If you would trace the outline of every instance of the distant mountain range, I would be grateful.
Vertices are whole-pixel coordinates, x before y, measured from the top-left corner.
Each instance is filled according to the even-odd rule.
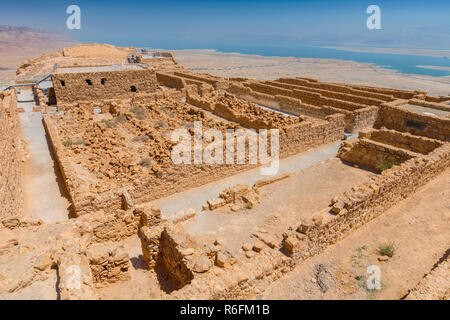
[[[43,30],[37,30],[22,26],[0,26],[0,43],[5,44],[16,44],[22,42],[38,42],[42,41],[47,42],[65,42],[74,43],[78,41],[72,39],[65,35],[61,33]]]

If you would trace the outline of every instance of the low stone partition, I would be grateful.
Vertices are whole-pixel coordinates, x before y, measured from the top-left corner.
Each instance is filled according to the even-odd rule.
[[[173,88],[180,90],[186,87],[186,81],[181,77],[166,73],[156,72],[156,77],[158,84]]]
[[[378,114],[377,118],[374,124],[374,128],[380,128],[384,127],[389,129],[393,129],[397,131],[406,132],[416,135],[449,142],[450,140],[450,118],[425,115],[409,111],[404,108],[398,103],[394,102],[381,105]],[[402,100],[400,103],[404,104]]]
[[[175,70],[174,75],[177,76],[188,79],[204,82],[214,87],[214,89],[219,90],[225,89],[228,87],[228,83],[224,80],[220,78],[214,77],[210,75],[206,74],[198,73],[192,73],[176,71]]]
[[[301,85],[289,84],[277,81],[267,81],[263,83],[270,85],[292,90],[296,89],[301,90],[313,92],[321,94],[322,96],[332,98],[364,105],[373,106],[373,105],[377,106],[386,101],[386,99],[384,100],[377,99],[365,96],[360,96],[347,93],[338,92],[321,88],[317,88],[306,86]],[[387,100],[391,101],[392,99]]]
[[[189,285],[196,275],[207,272],[213,265],[212,257],[208,255],[197,243],[195,239],[191,236],[181,227],[161,218],[161,211],[157,208],[152,208],[151,212],[142,216],[141,225],[139,232],[142,248],[144,261],[149,269],[158,272],[162,269],[166,271],[176,283],[178,289]]]
[[[17,103],[16,90],[9,90],[0,93],[0,219],[5,218],[21,216],[23,203],[22,196],[21,171],[20,151],[21,141],[20,142],[19,124],[17,110]]]
[[[388,169],[394,165],[398,165],[407,160],[417,156],[418,154],[413,152],[374,141],[361,137],[352,141],[344,142],[338,152],[337,157],[345,161],[352,163],[378,171],[382,171]]]
[[[405,299],[408,300],[450,300],[450,260],[448,256],[440,263],[415,286],[408,294]]]
[[[251,85],[244,83],[244,85],[236,83],[231,84],[228,90],[240,98],[278,110],[296,115],[306,115],[323,119],[328,115],[340,113],[345,115],[345,130],[349,132],[357,131],[364,128],[371,127],[375,121],[378,110],[378,106],[369,106],[359,105],[352,102],[347,102],[332,98],[324,98],[318,93],[295,89],[291,90],[284,89],[277,87],[251,82]]]
[[[249,102],[237,99],[235,96],[227,93],[204,99],[197,97],[187,96],[187,102],[211,112],[228,120],[236,122],[245,127],[257,130],[262,129],[280,129],[280,157],[286,157],[323,144],[342,139],[344,131],[344,116],[341,114],[334,114],[325,116],[323,120],[318,120],[303,116],[297,117],[279,114],[273,111],[264,109]]]
[[[450,105],[449,105],[442,103],[426,100],[414,99],[412,99],[407,102],[410,104],[426,107],[439,110],[450,112]],[[429,98],[433,98],[431,97],[426,97]]]
[[[74,222],[74,231],[82,237],[88,238],[91,243],[118,242],[129,237],[137,234],[139,225],[143,211],[142,209],[131,208],[127,210],[118,210],[114,213],[106,213],[103,211],[98,211],[83,215]]]
[[[359,137],[382,143],[393,146],[399,148],[405,149],[416,153],[427,154],[439,147],[443,145],[444,143],[438,140],[428,138],[414,135],[384,128],[380,129],[373,129],[359,132]]]
[[[316,79],[314,79],[295,77],[297,78],[281,78],[276,80],[276,82],[284,84],[293,85],[297,86],[323,90],[351,95],[361,97],[374,99],[377,101],[392,101],[394,97],[389,94],[377,93],[364,90],[355,89],[348,85],[343,83],[334,83],[320,82]]]
[[[381,94],[390,95],[398,99],[412,99],[419,96],[425,96],[427,92],[421,91],[413,91],[397,89],[390,88],[376,87],[369,86],[353,85],[349,84],[348,86],[355,89],[364,91],[377,93]]]
[[[104,243],[100,244],[96,244],[89,247],[87,251],[87,257],[89,261],[94,286],[98,288],[119,281],[123,281],[130,280],[129,270],[130,264],[129,259],[129,255],[125,252],[123,247],[117,247],[117,244],[111,243]]]
[[[47,105],[43,90],[38,86],[40,85],[34,85],[33,84],[32,89],[36,103],[41,110],[45,108]]]

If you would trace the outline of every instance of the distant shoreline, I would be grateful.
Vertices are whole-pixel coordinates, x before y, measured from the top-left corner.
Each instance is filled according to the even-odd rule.
[[[321,48],[325,48],[341,50],[357,52],[375,53],[398,54],[415,55],[422,56],[437,57],[441,57],[450,58],[450,49],[428,49],[406,48],[394,48],[372,47],[362,47],[340,46],[320,46]]]
[[[417,67],[429,69],[439,70],[450,71],[450,67],[436,66],[431,66],[421,65],[417,65]]]

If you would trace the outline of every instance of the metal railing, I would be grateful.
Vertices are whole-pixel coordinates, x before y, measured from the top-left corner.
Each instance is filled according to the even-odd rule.
[[[51,77],[56,70],[57,68],[57,64],[54,64],[52,72],[40,80],[35,82],[29,83],[17,84],[11,85],[5,88],[0,90],[0,91],[4,91],[9,90],[15,87],[22,87],[27,86],[38,85],[42,82],[46,80]]]

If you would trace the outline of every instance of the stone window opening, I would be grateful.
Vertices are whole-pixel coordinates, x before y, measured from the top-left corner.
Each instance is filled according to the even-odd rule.
[[[65,81],[63,80],[60,81],[62,87],[65,87]]]
[[[102,78],[101,80],[101,84],[104,85],[105,85],[106,81],[106,78]]]
[[[136,86],[131,86],[130,90],[132,91],[130,92],[137,92]]]
[[[90,79],[86,79],[86,83],[90,86],[92,86],[92,81]]]

